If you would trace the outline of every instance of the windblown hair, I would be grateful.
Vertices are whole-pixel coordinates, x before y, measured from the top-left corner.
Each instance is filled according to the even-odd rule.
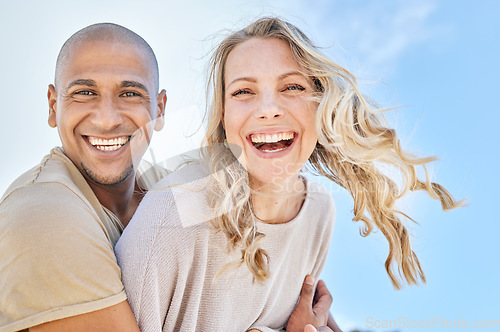
[[[316,90],[315,97],[318,102],[316,125],[318,142],[309,160],[311,170],[331,180],[350,192],[354,200],[354,221],[363,221],[361,236],[368,236],[375,227],[384,234],[389,244],[389,253],[385,263],[386,270],[395,288],[401,288],[401,278],[409,284],[416,284],[421,280],[425,283],[425,276],[418,259],[411,247],[409,234],[402,219],[412,219],[395,208],[395,202],[410,191],[424,190],[434,199],[440,200],[443,210],[449,210],[463,204],[454,200],[444,187],[430,181],[425,165],[436,158],[417,158],[402,150],[395,131],[384,126],[383,111],[361,94],[354,76],[320,52],[302,31],[293,25],[278,18],[261,18],[245,28],[230,35],[221,42],[211,59],[207,93],[212,99],[207,111],[208,127],[203,143],[206,148],[205,156],[214,174],[212,187],[212,207],[225,212],[213,221],[214,226],[226,235],[231,250],[241,250],[241,260],[233,265],[245,264],[259,282],[267,279],[269,258],[259,244],[264,235],[257,231],[251,205],[251,191],[247,174],[228,148],[224,147],[225,133],[222,123],[225,100],[225,65],[229,54],[239,44],[253,38],[276,38],[287,42],[298,65],[313,82]],[[380,165],[385,165],[397,171],[402,181],[400,185],[381,171]],[[417,178],[417,165],[425,169],[425,180]]]

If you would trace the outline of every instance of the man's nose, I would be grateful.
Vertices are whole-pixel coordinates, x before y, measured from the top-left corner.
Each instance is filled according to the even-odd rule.
[[[284,112],[278,101],[278,97],[275,93],[271,92],[261,93],[257,107],[255,111],[255,116],[259,119],[269,119],[278,118],[283,116]]]
[[[121,111],[117,103],[112,96],[101,96],[98,104],[93,114],[93,120],[95,123],[95,125],[102,129],[108,130],[113,129],[117,127],[121,124],[123,120]]]

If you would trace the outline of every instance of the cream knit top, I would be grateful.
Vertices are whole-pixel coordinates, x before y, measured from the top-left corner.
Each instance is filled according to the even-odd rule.
[[[266,235],[260,245],[269,255],[270,278],[263,283],[253,282],[252,275],[244,264],[238,268],[224,273],[214,281],[214,276],[228,263],[233,262],[241,257],[239,252],[228,253],[225,235],[215,231],[209,221],[212,212],[207,208],[205,186],[208,174],[200,164],[191,164],[169,175],[148,192],[120,239],[115,249],[129,303],[142,331],[245,331],[250,328],[256,328],[262,331],[284,330],[288,319],[298,300],[303,280],[306,274],[313,274],[317,280],[326,259],[334,224],[335,210],[332,197],[323,186],[308,179],[306,198],[300,211],[294,219],[285,224],[266,224],[258,221],[257,229]]]

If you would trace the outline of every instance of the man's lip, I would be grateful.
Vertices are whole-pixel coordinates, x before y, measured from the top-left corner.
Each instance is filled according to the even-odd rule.
[[[105,137],[93,136],[89,135],[87,136],[83,136],[86,141],[94,148],[100,151],[109,152],[115,151],[119,150],[130,141],[131,137],[127,135],[123,135],[112,137]]]
[[[83,137],[90,143],[93,145],[111,145],[122,144],[122,145],[129,141],[131,137],[131,135],[123,135],[110,137],[106,137],[89,135],[84,135]]]

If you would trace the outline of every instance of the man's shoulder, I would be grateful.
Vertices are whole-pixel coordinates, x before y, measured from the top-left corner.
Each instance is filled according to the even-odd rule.
[[[125,299],[120,280],[119,268],[116,264],[111,243],[102,227],[97,215],[85,201],[62,183],[36,182],[30,185],[17,188],[0,204],[0,261],[9,262],[0,266],[0,283],[8,286],[6,293],[0,296],[0,306],[9,308],[13,315],[0,315],[0,324],[26,324],[19,327],[37,325],[45,321],[58,319],[83,313],[118,303]]]
[[[27,171],[14,180],[3,195],[0,201],[1,202],[10,195],[17,190],[22,189],[26,191],[26,194],[33,193],[46,188],[45,184],[52,184],[56,183],[71,189],[77,187],[83,178],[76,167],[74,165],[64,154],[60,148],[55,148],[50,151],[50,153],[43,157],[40,163]],[[47,185],[47,189],[53,187]]]
[[[81,175],[75,174],[82,178],[74,180],[71,173],[79,172],[74,165],[75,170],[68,168],[68,161],[61,151],[54,149],[51,153],[44,157],[40,163],[16,179],[7,190],[0,201],[0,228],[7,228],[11,230],[26,225],[33,225],[33,223],[41,223],[48,229],[54,226],[61,227],[91,219],[96,219],[97,215],[82,190],[86,190],[87,183],[78,184],[78,181],[85,181]],[[61,224],[61,220],[66,221]]]
[[[38,216],[44,218],[53,220],[57,215],[61,214],[76,217],[78,209],[84,209],[88,205],[81,196],[76,193],[63,183],[57,182],[36,182],[28,185],[20,186],[13,189],[4,197],[0,203],[0,220],[5,219],[13,219],[17,216],[22,216],[26,219],[32,219]]]
[[[52,151],[41,163],[18,178],[9,188],[0,202],[0,263],[0,284],[8,286],[0,296],[0,307],[5,308],[0,314],[0,330],[5,327],[9,330],[16,330],[54,320],[97,310],[124,301],[125,297],[109,234],[103,211],[99,212],[97,199],[89,193],[90,188],[78,170],[61,151]]]

